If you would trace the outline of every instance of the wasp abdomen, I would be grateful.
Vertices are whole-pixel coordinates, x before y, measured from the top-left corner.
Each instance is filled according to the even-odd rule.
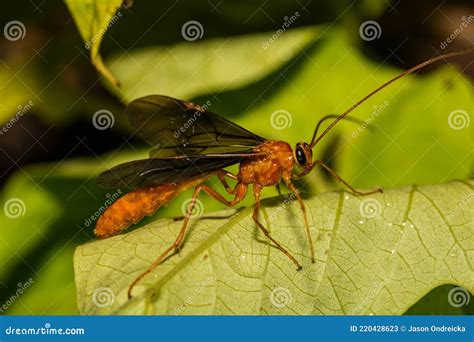
[[[146,216],[152,215],[160,206],[168,202],[179,192],[180,188],[178,184],[161,184],[163,185],[151,186],[137,189],[125,195],[117,200],[110,206],[106,210],[98,219],[94,232],[98,238],[104,238],[121,233],[131,225],[136,223]]]

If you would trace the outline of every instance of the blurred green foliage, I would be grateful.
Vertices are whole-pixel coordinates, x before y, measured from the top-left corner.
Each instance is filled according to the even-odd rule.
[[[265,137],[295,142],[310,139],[315,123],[326,113],[340,113],[382,82],[400,71],[377,63],[362,53],[358,25],[366,16],[375,17],[385,8],[385,1],[360,1],[351,7],[349,1],[341,1],[301,4],[284,1],[257,12],[253,1],[225,2],[216,12],[197,1],[189,1],[174,8],[173,2],[134,3],[132,7],[119,9],[124,15],[106,31],[102,47],[106,66],[122,84],[120,88],[107,84],[110,92],[90,91],[82,83],[81,69],[73,70],[72,81],[50,82],[64,71],[63,66],[90,63],[83,57],[90,55],[76,30],[66,30],[60,43],[47,43],[41,53],[48,62],[20,59],[9,69],[0,67],[0,80],[4,89],[1,96],[0,121],[7,122],[18,106],[34,97],[35,112],[46,121],[65,126],[80,117],[90,118],[98,109],[111,108],[117,124],[111,129],[129,134],[129,128],[120,106],[111,94],[126,102],[138,96],[155,93],[191,99],[198,103],[211,99],[212,110]],[[16,290],[16,285],[31,277],[35,280],[25,295],[12,303],[6,313],[25,314],[60,314],[77,313],[72,266],[72,255],[76,247],[92,239],[92,227],[85,227],[85,220],[99,208],[114,190],[99,189],[93,179],[99,172],[120,162],[146,156],[147,148],[123,143],[105,155],[61,160],[53,163],[32,165],[14,174],[1,189],[2,204],[11,198],[21,198],[26,208],[23,216],[13,219],[0,212],[1,237],[0,242],[0,281],[9,289],[0,291],[0,303],[5,302]],[[317,155],[331,163],[342,176],[355,186],[369,188],[446,182],[451,179],[469,179],[471,168],[471,136],[468,130],[452,130],[448,125],[448,116],[454,109],[473,109],[472,86],[451,67],[444,68],[426,77],[408,77],[379,94],[352,114],[362,119],[374,118],[371,123],[375,130],[358,132],[359,125],[343,122],[318,146]],[[92,37],[104,27],[103,20],[112,14],[109,7],[97,5],[95,1],[67,0],[83,39]],[[310,192],[328,191],[340,187],[322,173],[315,171],[300,185]],[[204,28],[204,38],[195,42],[182,41],[181,24],[197,17]],[[260,47],[284,22],[283,16],[291,15],[301,10],[301,18],[264,52]],[[190,195],[186,192],[138,226],[160,217],[181,216],[181,202]],[[291,125],[283,130],[275,129],[270,123],[271,114],[278,110],[284,110],[291,114]],[[444,312],[432,308],[437,305],[447,307],[447,302],[423,301],[417,311]],[[203,196],[204,207],[208,211],[223,208]],[[24,19],[30,28],[43,25],[31,14]],[[106,8],[107,13],[98,20],[96,10]],[[265,189],[265,197],[277,195],[275,189]],[[97,58],[101,36],[93,50],[93,58]],[[89,20],[94,21],[91,31],[84,30]],[[262,52],[257,59],[248,51]],[[249,197],[242,205],[252,205]],[[48,3],[45,12],[54,6]],[[110,1],[112,8],[118,3]]]

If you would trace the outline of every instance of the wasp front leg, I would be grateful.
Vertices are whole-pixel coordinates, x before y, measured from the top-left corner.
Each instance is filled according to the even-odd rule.
[[[383,190],[379,188],[371,191],[364,192],[357,190],[354,188],[348,183],[338,175],[337,175],[335,171],[333,170],[326,164],[322,161],[320,160],[316,160],[318,161],[315,161],[314,165],[320,165],[325,169],[334,177],[340,182],[346,186],[352,193],[356,195],[363,196],[370,195],[376,193],[383,193]]]

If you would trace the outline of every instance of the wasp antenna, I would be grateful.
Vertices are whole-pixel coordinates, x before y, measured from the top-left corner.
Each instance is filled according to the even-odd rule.
[[[316,139],[317,128],[319,128],[319,123],[316,128],[311,141],[310,146],[312,148],[333,128],[336,124],[368,99],[386,87],[399,79],[420,69],[424,67],[433,63],[453,57],[463,55],[469,53],[474,52],[474,48],[470,48],[465,50],[454,52],[449,53],[432,58],[413,67],[405,71],[393,78],[384,83],[365,96],[337,117],[335,119]]]
[[[313,135],[311,141],[315,141],[314,140],[320,127],[324,122],[325,121],[331,119],[335,119],[339,117],[339,115],[335,114],[329,114],[319,120],[313,133]],[[355,123],[357,123],[361,125],[365,123],[365,122],[366,121],[355,118],[350,117],[346,117],[342,119]],[[374,129],[371,126],[368,126],[366,127],[370,130]]]

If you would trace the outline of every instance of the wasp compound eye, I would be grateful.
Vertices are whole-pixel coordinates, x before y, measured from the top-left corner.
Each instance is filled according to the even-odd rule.
[[[296,157],[298,164],[302,166],[306,165],[307,159],[305,153],[303,149],[300,145],[297,145],[295,152]]]

